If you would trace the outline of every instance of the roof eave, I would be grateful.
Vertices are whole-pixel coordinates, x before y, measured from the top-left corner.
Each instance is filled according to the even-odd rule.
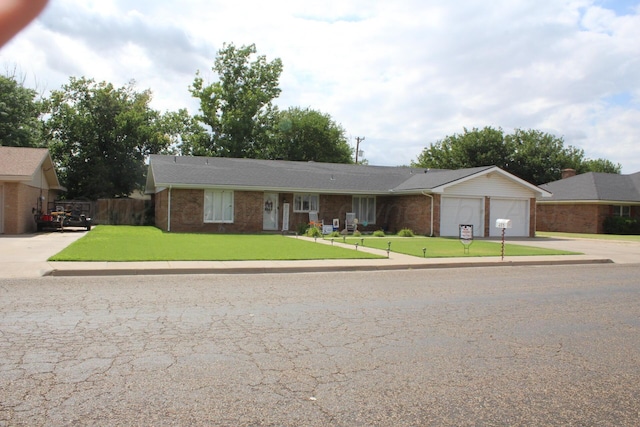
[[[168,188],[177,189],[219,189],[241,191],[272,192],[287,193],[311,193],[341,195],[374,195],[379,196],[411,194],[420,194],[423,190],[395,191],[391,189],[381,191],[381,190],[339,189],[305,188],[293,187],[280,187],[258,186],[236,185],[189,184],[185,183],[165,183],[154,182],[151,190],[147,187],[145,194],[153,194]]]

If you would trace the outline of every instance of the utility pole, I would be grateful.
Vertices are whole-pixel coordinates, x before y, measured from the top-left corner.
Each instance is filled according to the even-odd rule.
[[[356,137],[356,143],[357,141],[355,156],[355,164],[358,164],[359,146],[361,144],[359,143],[365,140],[365,137]]]

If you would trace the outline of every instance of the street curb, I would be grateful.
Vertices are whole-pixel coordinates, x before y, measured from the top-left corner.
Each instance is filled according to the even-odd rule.
[[[524,261],[512,260],[493,262],[451,262],[420,264],[410,264],[346,266],[286,266],[264,267],[237,267],[203,268],[192,267],[184,268],[143,268],[85,269],[52,269],[44,273],[43,276],[62,277],[116,276],[133,275],[193,275],[216,274],[259,274],[272,273],[276,274],[289,273],[347,272],[387,271],[406,270],[441,269],[480,267],[502,267],[568,265],[601,264],[613,263],[612,259],[595,259],[561,260],[528,260]]]

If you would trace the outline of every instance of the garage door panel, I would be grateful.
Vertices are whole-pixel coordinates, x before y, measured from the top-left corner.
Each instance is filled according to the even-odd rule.
[[[513,236],[529,236],[529,201],[521,199],[492,199],[490,203],[490,236],[501,236],[501,230],[495,227],[496,220],[500,218],[510,219],[512,224],[512,228],[506,230],[505,234]]]
[[[472,224],[474,227],[474,236],[482,237],[484,232],[483,207],[483,198],[478,198],[443,197],[441,203],[441,218],[440,235],[447,237],[458,236],[460,224]]]

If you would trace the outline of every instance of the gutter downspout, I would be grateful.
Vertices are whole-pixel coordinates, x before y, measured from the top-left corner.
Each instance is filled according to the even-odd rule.
[[[433,237],[434,214],[434,199],[432,195],[428,194],[423,190],[422,193],[425,196],[429,197],[431,199],[430,208],[431,206],[430,219],[430,237]]]
[[[171,230],[171,192],[172,188],[173,187],[169,186],[168,195],[168,203],[167,222],[168,220],[167,227],[167,232],[170,232]]]

